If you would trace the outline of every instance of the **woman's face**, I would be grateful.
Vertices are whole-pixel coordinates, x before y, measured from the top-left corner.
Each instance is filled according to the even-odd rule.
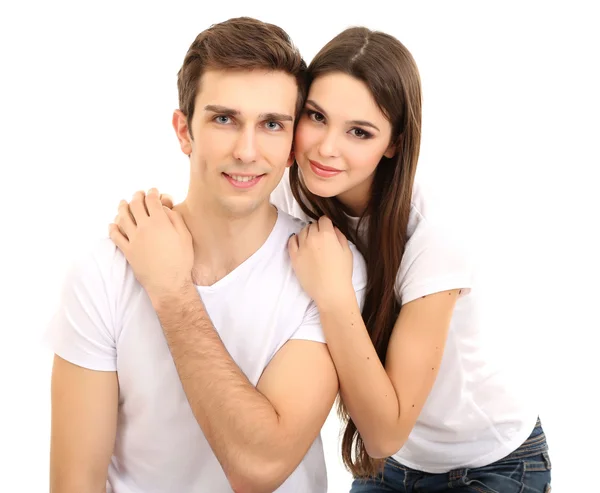
[[[375,170],[382,156],[391,157],[395,154],[395,148],[390,145],[392,126],[378,107],[369,89],[362,81],[343,73],[331,73],[316,78],[310,88],[305,108],[297,127],[294,145],[296,160],[301,170],[304,182],[309,190],[317,196],[326,197],[336,197],[356,214],[361,214],[368,202],[371,185]]]

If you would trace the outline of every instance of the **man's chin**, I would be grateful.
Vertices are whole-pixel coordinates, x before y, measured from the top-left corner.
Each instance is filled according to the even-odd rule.
[[[260,199],[246,196],[239,196],[237,197],[230,197],[220,200],[221,208],[226,215],[233,218],[242,218],[251,216],[257,214],[268,213],[268,206],[269,202],[268,197]]]

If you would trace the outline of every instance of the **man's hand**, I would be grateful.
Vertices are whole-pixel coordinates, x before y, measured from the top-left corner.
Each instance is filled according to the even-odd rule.
[[[184,287],[192,283],[192,270],[194,257],[192,237],[180,214],[162,205],[157,189],[151,189],[146,196],[143,192],[136,192],[130,204],[123,200],[119,205],[119,213],[114,223],[110,224],[109,229],[110,238],[123,253],[131,266],[137,279],[147,292],[154,304],[163,296],[168,296],[178,292]]]
[[[161,204],[169,209],[173,209],[174,205],[172,196],[168,194],[159,194],[159,197]]]

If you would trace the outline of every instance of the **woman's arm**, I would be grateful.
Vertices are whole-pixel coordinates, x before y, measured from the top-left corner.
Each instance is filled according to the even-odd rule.
[[[341,395],[371,457],[384,458],[394,454],[401,448],[411,431],[434,384],[439,368],[455,303],[459,295],[459,289],[433,294],[413,301],[403,306],[394,327],[388,348],[385,367],[381,363],[368,334],[350,285],[348,291],[340,291],[338,298],[318,306],[328,346],[338,374]]]
[[[441,361],[452,315],[460,290],[442,291],[415,299],[404,305],[395,324],[388,346],[385,366],[381,363],[365,326],[352,284],[353,268],[353,255],[348,241],[332,224],[328,218],[322,217],[289,240],[289,251],[294,269],[303,287],[315,302],[318,308],[327,344],[338,374],[341,396],[364,442],[368,454],[375,458],[384,458],[396,453],[403,445],[411,431],[434,384]]]

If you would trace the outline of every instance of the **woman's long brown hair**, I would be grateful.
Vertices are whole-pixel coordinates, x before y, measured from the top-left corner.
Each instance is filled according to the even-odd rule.
[[[362,315],[372,342],[384,366],[390,337],[401,307],[396,296],[396,278],[405,248],[413,185],[419,154],[421,134],[421,85],[417,66],[409,51],[395,38],[387,34],[360,27],[355,27],[346,30],[333,39],[315,56],[308,69],[310,82],[328,73],[344,73],[362,81],[369,89],[379,107],[392,125],[392,143],[396,145],[397,152],[393,158],[382,157],[375,172],[369,203],[359,222],[359,228],[351,227],[344,207],[337,198],[325,198],[314,195],[306,188],[296,163],[290,170],[290,182],[293,195],[305,213],[315,219],[326,214],[346,237],[355,243],[365,258],[368,278]],[[368,456],[363,441],[342,400],[338,400],[338,412],[344,424],[342,444],[342,457],[345,465],[356,477],[373,475],[382,464]],[[367,241],[362,241],[357,232],[365,221],[368,229]]]

